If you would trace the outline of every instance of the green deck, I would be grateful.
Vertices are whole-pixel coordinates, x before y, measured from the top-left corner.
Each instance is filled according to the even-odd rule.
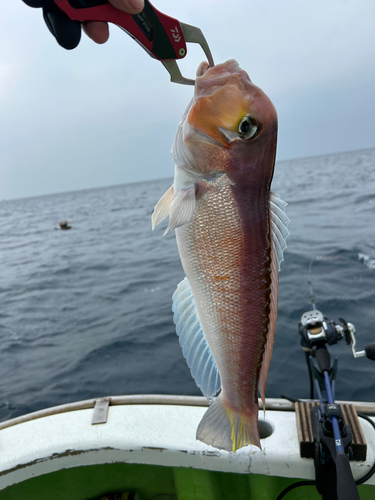
[[[279,493],[287,486],[297,480],[253,474],[249,475],[215,472],[186,468],[175,468],[158,466],[117,463],[66,469],[28,480],[0,491],[0,500],[100,500],[105,493],[136,491],[140,494],[142,500],[235,500],[275,500]],[[317,500],[321,498],[313,486],[305,486],[294,490],[286,495],[285,500]],[[375,496],[374,486],[359,486],[361,500],[373,500]]]

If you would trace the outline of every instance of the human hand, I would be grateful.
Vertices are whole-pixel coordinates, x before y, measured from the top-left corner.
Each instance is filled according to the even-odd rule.
[[[55,37],[58,43],[63,47],[67,49],[74,49],[78,44],[81,37],[81,24],[79,21],[73,21],[62,11],[56,5],[53,0],[23,0],[26,4],[32,7],[39,7],[43,8],[43,16],[49,30]],[[104,22],[94,21],[82,23],[82,27],[84,31],[91,39],[100,44],[105,43],[109,37],[109,31],[108,24]],[[122,11],[132,14],[136,14],[142,11],[144,6],[144,0],[108,0],[112,5]]]

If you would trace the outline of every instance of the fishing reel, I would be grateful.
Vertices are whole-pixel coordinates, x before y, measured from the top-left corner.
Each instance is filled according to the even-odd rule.
[[[335,386],[337,371],[337,357],[331,365],[331,358],[326,346],[337,344],[340,340],[345,339],[347,345],[351,345],[354,357],[359,357],[365,355],[371,359],[375,359],[375,343],[368,344],[364,351],[356,352],[355,347],[356,342],[354,325],[339,317],[339,325],[322,314],[312,302],[313,309],[304,313],[299,324],[299,333],[301,337],[301,345],[304,350],[309,373],[310,385],[310,399],[314,400],[314,390],[319,398],[319,405],[312,405],[309,412],[314,446],[314,462],[316,481],[316,488],[324,500],[359,500],[358,490],[351,472],[350,462],[354,457],[354,449],[352,445],[352,427],[344,418],[344,409],[335,403]]]
[[[339,320],[341,324],[337,326],[334,321],[330,320],[325,316],[319,310],[315,309],[304,313],[299,324],[299,332],[301,336],[301,345],[304,351],[309,351],[313,349],[318,345],[325,344],[333,345],[336,344],[345,337],[347,345],[351,343],[351,335],[350,330],[354,334],[355,330],[354,325],[346,323],[344,320]]]
[[[361,351],[356,351],[356,334],[355,326],[351,323],[347,322],[342,318],[338,318],[340,324],[336,324],[334,321],[323,315],[321,311],[314,309],[304,313],[299,324],[299,332],[301,336],[301,346],[304,351],[314,356],[316,348],[326,344],[331,345],[337,344],[340,340],[345,339],[347,345],[351,345],[353,356],[356,358],[365,356],[371,360],[375,360],[375,342],[370,343]]]
[[[335,403],[335,387],[338,362],[336,357],[331,364],[331,357],[326,345],[334,345],[343,339],[351,348],[354,358],[365,356],[371,360],[375,360],[375,342],[371,342],[361,351],[356,351],[356,330],[354,325],[339,317],[338,324],[331,320],[320,311],[316,309],[311,280],[311,269],[314,259],[309,264],[309,278],[311,309],[303,313],[298,326],[301,346],[304,352],[308,370],[310,383],[310,403],[300,400],[283,396],[292,401],[298,402],[299,420],[301,428],[310,420],[310,431],[313,437],[300,440],[302,458],[314,458],[316,481],[308,484],[314,484],[324,500],[359,500],[357,485],[366,482],[375,472],[375,463],[368,474],[354,482],[349,461],[353,459],[362,461],[366,455],[366,450],[359,447],[358,443],[352,446],[352,427],[348,420],[345,407]],[[363,414],[358,415],[367,420],[375,427],[373,421]],[[314,392],[318,395],[319,404],[314,404]],[[277,500],[281,499],[291,488],[284,490]],[[295,483],[300,486],[305,485],[306,482]]]

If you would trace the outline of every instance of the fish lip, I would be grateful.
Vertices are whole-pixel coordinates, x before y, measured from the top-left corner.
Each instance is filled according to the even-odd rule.
[[[199,80],[199,87],[204,88],[216,87],[220,87],[226,84],[232,75],[228,74],[222,74],[224,75],[219,75],[215,77],[213,77],[209,79],[203,79],[205,75],[203,75],[201,80]]]
[[[195,88],[198,96],[199,94],[199,90],[206,90],[212,87],[220,87],[224,85],[235,75],[242,72],[249,78],[247,74],[242,70],[237,62],[233,59],[230,60],[212,67],[209,67],[208,63],[204,62],[200,64],[197,70],[197,75]]]
[[[196,77],[202,77],[206,73],[209,68],[210,67],[208,62],[207,61],[203,61],[198,67],[196,73]]]

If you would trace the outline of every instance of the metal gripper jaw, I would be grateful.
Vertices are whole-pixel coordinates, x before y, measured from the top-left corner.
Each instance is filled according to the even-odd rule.
[[[210,67],[214,66],[214,61],[210,49],[206,40],[202,32],[199,28],[181,22],[180,24],[183,32],[184,36],[186,42],[197,43],[201,46],[205,54],[208,61]],[[176,60],[163,60],[162,63],[170,74],[172,82],[181,84],[190,85],[195,85],[195,80],[186,78],[182,75],[177,63]]]

